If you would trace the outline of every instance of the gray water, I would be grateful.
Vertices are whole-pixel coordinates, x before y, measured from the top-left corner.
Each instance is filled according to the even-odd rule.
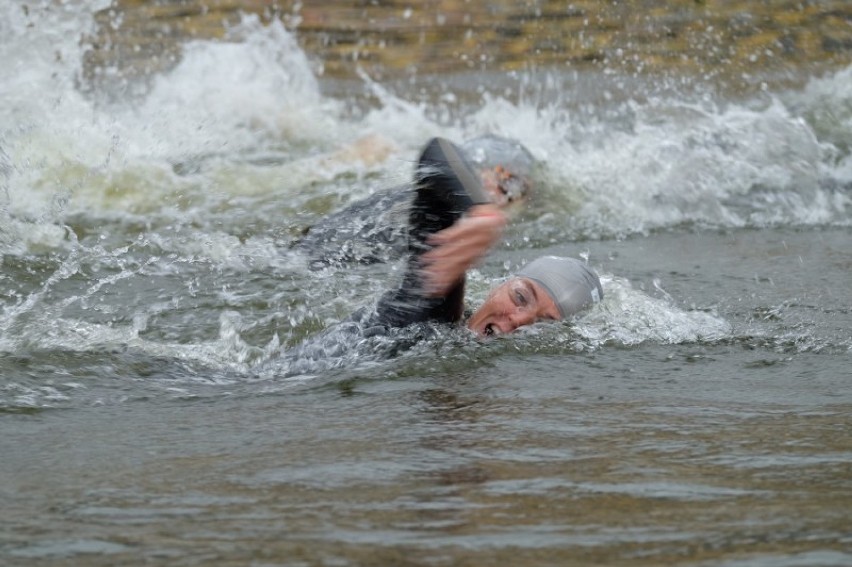
[[[0,535],[0,565],[621,565],[836,566],[852,564],[851,286],[852,68],[821,77],[803,76],[794,90],[772,89],[744,100],[703,85],[665,84],[593,71],[435,78],[428,89],[363,82],[344,85],[320,80],[288,31],[247,21],[237,43],[193,42],[176,68],[156,80],[142,99],[103,102],[76,89],[81,49],[74,38],[91,27],[90,16],[72,4],[31,24],[19,11],[4,7],[0,61],[9,67],[0,88]],[[542,162],[535,201],[514,217],[502,243],[470,277],[469,302],[476,306],[494,283],[535,254],[552,253],[584,257],[602,276],[606,300],[575,322],[539,324],[515,335],[484,342],[450,329],[390,358],[374,344],[322,361],[289,361],[287,350],[372,302],[400,276],[397,263],[313,272],[291,245],[313,222],[374,190],[408,180],[417,150],[430,135],[463,140],[489,130],[518,139]],[[367,135],[384,142],[367,160],[340,151]]]

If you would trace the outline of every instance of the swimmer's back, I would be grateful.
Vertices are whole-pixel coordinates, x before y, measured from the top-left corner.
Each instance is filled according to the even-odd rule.
[[[412,186],[400,186],[389,189],[381,190],[366,198],[350,205],[346,208],[325,218],[310,228],[306,235],[294,247],[308,255],[311,266],[315,268],[338,265],[383,263],[401,258],[407,250],[407,231],[409,211],[415,195]]]

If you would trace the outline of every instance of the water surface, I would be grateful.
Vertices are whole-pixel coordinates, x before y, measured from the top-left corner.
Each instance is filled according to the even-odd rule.
[[[812,76],[802,69],[795,89],[776,84],[747,97],[700,83],[686,85],[598,68],[420,77],[416,86],[371,80],[336,82],[320,77],[290,30],[246,19],[233,42],[189,41],[174,69],[153,75],[142,96],[103,99],[79,89],[83,57],[79,36],[95,29],[92,14],[72,4],[44,4],[27,15],[13,6],[0,8],[4,31],[0,54],[7,76],[0,89],[0,345],[0,563],[12,565],[495,565],[634,565],[835,566],[852,564],[852,400],[849,365],[852,337],[850,228],[852,67]],[[375,299],[400,276],[397,263],[315,271],[291,246],[312,222],[379,188],[406,181],[419,147],[434,134],[460,140],[490,131],[520,139],[542,163],[535,202],[514,217],[503,243],[470,277],[469,302],[476,306],[498,280],[536,254],[583,256],[602,276],[606,300],[575,322],[537,325],[514,336],[483,342],[451,329],[390,358],[367,348],[318,364],[287,361],[287,350]],[[338,151],[369,135],[383,142],[368,161]]]

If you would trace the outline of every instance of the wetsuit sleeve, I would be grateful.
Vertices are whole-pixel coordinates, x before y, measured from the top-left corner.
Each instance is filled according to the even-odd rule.
[[[409,257],[405,275],[399,288],[384,295],[377,306],[376,317],[373,323],[393,327],[400,327],[419,322],[456,322],[462,318],[464,305],[464,277],[444,297],[427,297],[424,293],[420,257],[432,247],[426,242],[429,236],[452,225],[472,206],[490,202],[479,180],[456,147],[446,139],[436,138],[429,142],[421,154],[415,175],[416,191],[409,218]]]

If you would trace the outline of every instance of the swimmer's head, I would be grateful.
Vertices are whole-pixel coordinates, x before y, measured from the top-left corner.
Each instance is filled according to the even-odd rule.
[[[504,206],[522,200],[527,197],[532,187],[532,176],[535,165],[535,160],[529,151],[517,141],[494,135],[488,134],[464,142],[461,147],[473,168],[480,174],[484,188],[489,192],[495,205]]]
[[[531,262],[510,279],[493,290],[480,308],[473,314],[468,322],[468,328],[483,336],[508,333],[522,326],[529,325],[542,320],[565,320],[602,299],[603,293],[598,276],[581,261],[571,258],[545,256]]]

